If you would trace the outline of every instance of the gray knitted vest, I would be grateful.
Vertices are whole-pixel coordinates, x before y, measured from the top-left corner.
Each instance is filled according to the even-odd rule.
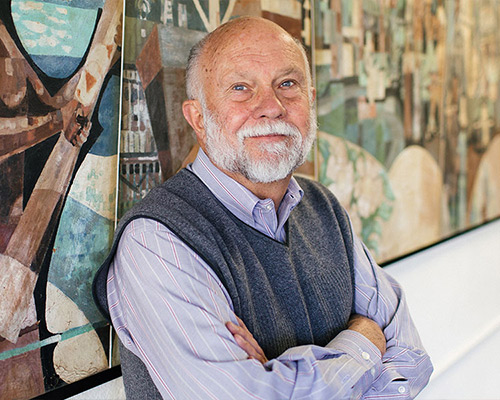
[[[150,192],[146,198],[123,217],[118,227],[111,253],[101,268],[94,282],[94,296],[101,310],[109,319],[106,296],[106,280],[107,270],[115,252],[117,244],[125,226],[134,219],[143,217],[153,219],[165,225],[198,254],[215,272],[227,290],[232,300],[235,312],[245,323],[270,360],[291,347],[306,344],[325,345],[341,331],[346,328],[353,304],[353,269],[352,240],[350,226],[344,210],[329,190],[315,182],[301,178],[297,179],[305,194],[301,202],[292,212],[286,225],[287,243],[281,243],[266,236],[238,219],[221,204],[195,175],[187,170],[181,170],[178,174]]]

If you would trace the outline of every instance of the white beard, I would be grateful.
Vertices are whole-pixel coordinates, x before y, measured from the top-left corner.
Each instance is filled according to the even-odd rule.
[[[268,183],[284,179],[304,163],[315,139],[317,125],[315,110],[311,107],[308,132],[304,141],[299,130],[295,125],[281,121],[270,121],[254,127],[248,128],[243,127],[236,132],[238,143],[236,148],[230,147],[222,133],[222,127],[206,107],[203,107],[204,125],[206,136],[206,148],[207,154],[216,165],[230,172],[238,173],[254,183]],[[250,137],[265,136],[271,134],[276,134],[287,136],[291,140],[282,140],[278,142],[259,146],[262,153],[259,157],[252,157],[245,147],[244,140]]]

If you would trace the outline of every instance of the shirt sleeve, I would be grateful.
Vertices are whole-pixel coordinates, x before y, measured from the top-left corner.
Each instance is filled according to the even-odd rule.
[[[397,282],[381,268],[376,264],[369,252],[359,238],[354,236],[355,293],[355,312],[373,319],[382,328],[387,341],[387,350],[381,361],[380,372],[364,394],[363,399],[399,398],[408,399],[414,398],[426,385],[433,370],[429,356],[424,349],[415,326],[411,318],[403,291]]]
[[[344,331],[325,347],[311,345],[296,347],[263,365],[256,360],[248,359],[225,326],[226,321],[237,323],[230,298],[213,271],[188,247],[165,227],[151,220],[140,219],[130,223],[122,235],[115,258],[108,275],[108,300],[113,324],[120,339],[127,348],[142,359],[163,398],[186,399],[292,399],[361,398],[379,376],[385,376],[379,350],[368,340],[358,332]]]

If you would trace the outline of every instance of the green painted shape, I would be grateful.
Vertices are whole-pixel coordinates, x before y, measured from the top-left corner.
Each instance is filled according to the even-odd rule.
[[[93,330],[97,328],[106,326],[107,324],[103,322],[94,325],[88,324],[78,327],[72,328],[62,333],[55,335],[43,340],[34,342],[22,347],[13,349],[0,353],[0,361],[29,352],[35,350],[39,349],[44,346],[70,339],[77,336],[84,334]]]

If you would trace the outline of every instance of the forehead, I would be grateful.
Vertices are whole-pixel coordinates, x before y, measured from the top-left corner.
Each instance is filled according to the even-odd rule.
[[[244,70],[257,71],[261,67],[268,70],[296,70],[305,74],[306,65],[303,54],[297,44],[286,32],[267,26],[255,26],[249,29],[242,29],[233,33],[228,32],[217,39],[215,43],[207,49],[206,66],[205,71],[209,75],[222,73],[239,72]]]

